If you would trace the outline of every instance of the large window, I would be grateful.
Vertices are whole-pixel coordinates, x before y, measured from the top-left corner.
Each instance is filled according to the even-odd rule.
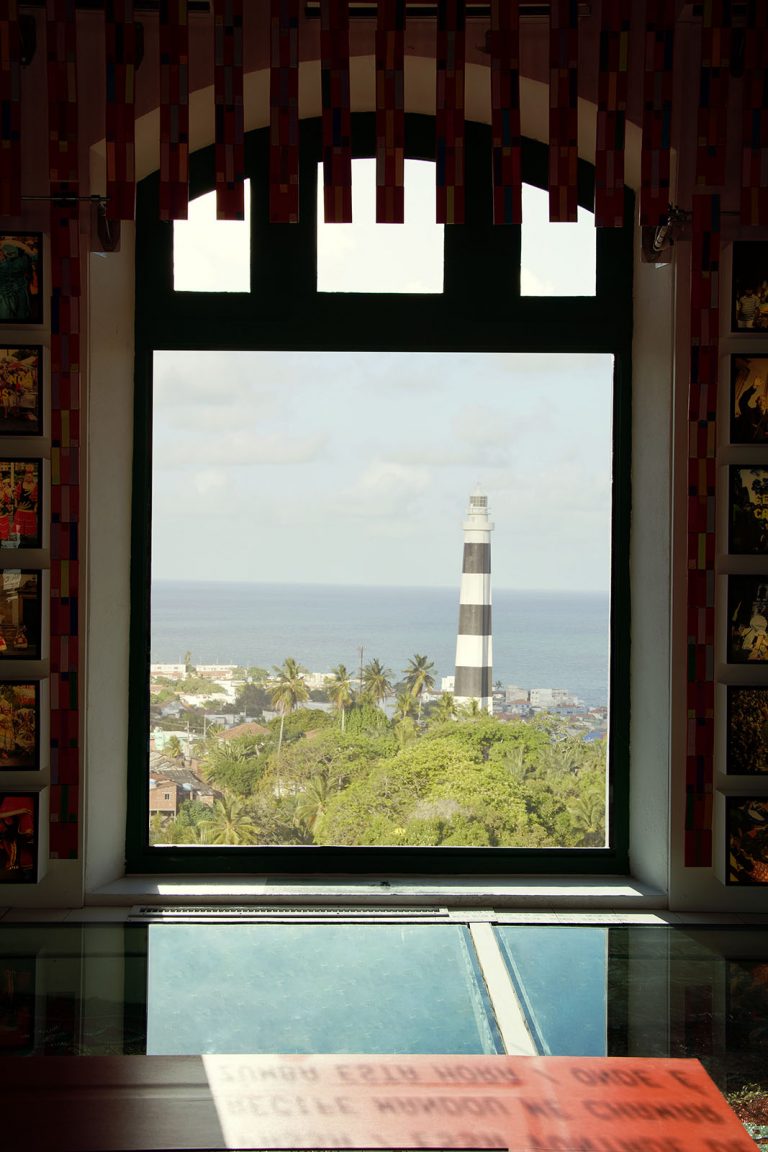
[[[626,867],[628,430],[630,254],[626,232],[582,230],[578,241],[595,251],[594,285],[532,297],[521,262],[521,229],[491,225],[485,129],[469,131],[468,224],[444,229],[442,291],[325,291],[317,273],[316,125],[304,124],[301,225],[267,225],[265,140],[251,136],[250,292],[174,291],[172,233],[155,222],[153,180],[141,188],[137,272],[137,407],[129,868],[163,870],[494,871],[616,871]],[[490,565],[466,516],[487,497],[494,524]],[[526,152],[526,180],[542,184],[543,155],[532,146]],[[429,124],[410,123],[411,152],[424,156]],[[211,186],[210,157],[196,156],[197,193]],[[362,117],[357,138],[364,147],[371,125]],[[590,172],[584,168],[581,195],[590,202]],[[467,689],[466,666],[486,689]],[[572,238],[561,249],[567,273]]]

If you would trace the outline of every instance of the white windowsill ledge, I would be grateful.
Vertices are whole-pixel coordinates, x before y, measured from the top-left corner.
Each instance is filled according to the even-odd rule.
[[[573,878],[529,877],[512,879],[492,877],[452,878],[439,877],[357,878],[344,877],[317,879],[312,877],[180,876],[163,877],[136,875],[115,881],[88,894],[85,903],[90,906],[201,902],[216,904],[257,902],[261,904],[366,905],[449,906],[459,908],[512,908],[657,909],[666,907],[667,899],[664,892],[626,877]]]

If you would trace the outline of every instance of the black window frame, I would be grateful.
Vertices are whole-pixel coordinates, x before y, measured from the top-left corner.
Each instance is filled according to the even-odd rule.
[[[135,324],[135,368],[128,775],[126,870],[130,873],[389,875],[626,874],[629,864],[629,692],[630,595],[629,578],[632,289],[634,195],[625,190],[625,227],[596,229],[596,291],[594,296],[542,297],[520,296],[520,227],[492,224],[491,147],[489,127],[471,122],[466,125],[466,224],[444,227],[444,294],[329,293],[316,291],[317,162],[322,158],[322,132],[319,120],[301,121],[300,224],[271,225],[268,219],[269,129],[255,130],[246,136],[246,174],[251,180],[251,293],[175,292],[173,285],[173,228],[159,219],[158,173],[140,182],[137,193]],[[151,561],[152,361],[155,350],[404,351],[610,353],[614,361],[610,625],[608,845],[602,848],[443,848],[307,846],[254,846],[250,847],[150,846],[148,839],[148,761]],[[410,114],[406,118],[406,156],[434,161],[434,119]],[[215,187],[214,151],[212,146],[191,155],[190,194],[193,199]],[[546,188],[548,149],[537,141],[523,141],[523,181]],[[372,114],[353,115],[353,155],[375,155],[375,120]],[[594,168],[578,161],[579,205],[593,210]]]

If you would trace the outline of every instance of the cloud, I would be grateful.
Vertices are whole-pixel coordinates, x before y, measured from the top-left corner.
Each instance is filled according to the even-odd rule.
[[[319,459],[323,456],[326,438],[320,435],[309,437],[297,437],[279,434],[258,435],[244,429],[214,440],[187,437],[182,444],[174,440],[161,451],[155,451],[155,469],[174,470],[194,467],[204,460],[208,465],[245,466],[305,464]]]
[[[383,520],[395,517],[411,522],[414,518],[414,506],[431,485],[431,475],[428,468],[402,464],[390,461],[375,461],[362,473],[354,487],[342,492],[335,502],[337,511],[349,517]]]

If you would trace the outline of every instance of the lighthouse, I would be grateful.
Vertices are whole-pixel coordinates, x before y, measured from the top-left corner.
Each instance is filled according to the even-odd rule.
[[[487,497],[477,490],[470,497],[467,517],[463,523],[464,541],[454,689],[455,702],[459,706],[475,699],[480,708],[492,713],[492,647],[490,535],[494,525],[489,521]]]

